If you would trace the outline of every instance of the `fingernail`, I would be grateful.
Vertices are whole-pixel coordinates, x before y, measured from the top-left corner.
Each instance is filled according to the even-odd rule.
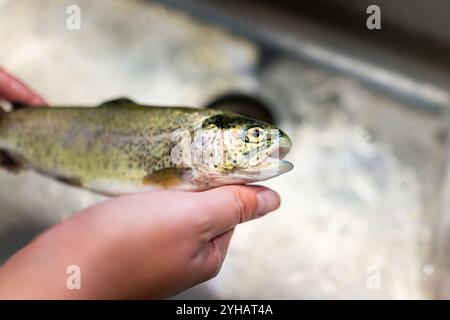
[[[260,191],[256,194],[257,199],[257,203],[256,214],[258,217],[266,214],[277,209],[278,208],[280,204],[280,200],[278,194],[271,190],[265,189]]]

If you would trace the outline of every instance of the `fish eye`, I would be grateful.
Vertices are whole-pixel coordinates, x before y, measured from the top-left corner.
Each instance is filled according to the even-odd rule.
[[[260,127],[254,127],[250,128],[246,131],[245,140],[246,143],[252,142],[254,143],[262,141],[265,138],[266,134],[264,129]]]

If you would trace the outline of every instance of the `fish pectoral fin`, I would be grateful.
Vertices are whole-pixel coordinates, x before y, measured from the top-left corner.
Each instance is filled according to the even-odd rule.
[[[8,152],[4,150],[0,150],[0,167],[4,168],[9,171],[16,173],[25,169],[26,167],[25,162],[22,161],[16,157],[12,156]]]
[[[170,168],[165,168],[167,169],[162,169],[147,175],[143,180],[144,185],[150,185],[166,189],[167,188],[173,188],[182,183],[183,181],[183,177],[190,172],[190,169]]]
[[[130,99],[126,97],[122,97],[107,101],[106,101],[99,105],[99,107],[109,107],[120,106],[127,105],[131,104],[136,105],[136,103]]]
[[[77,187],[83,187],[82,181],[79,178],[75,177],[56,176],[55,176],[54,178],[58,181],[62,183]]]
[[[84,187],[84,186],[81,179],[75,176],[72,176],[60,173],[57,173],[37,167],[33,167],[34,170],[42,174],[52,178],[62,183],[76,187]]]

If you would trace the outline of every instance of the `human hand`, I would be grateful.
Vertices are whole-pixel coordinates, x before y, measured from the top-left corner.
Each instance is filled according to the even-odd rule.
[[[0,298],[79,299],[165,298],[214,277],[221,267],[234,229],[237,224],[256,218],[278,208],[280,201],[278,195],[267,188],[254,186],[227,186],[197,193],[166,191],[158,191],[115,198],[86,209],[47,231],[10,259],[0,270]],[[71,265],[79,266],[81,273],[81,290],[69,290],[66,286],[66,268]]]
[[[46,102],[39,95],[35,93],[23,83],[19,80],[14,77],[1,68],[0,69],[0,98],[12,102],[21,102],[30,105],[46,105]]]

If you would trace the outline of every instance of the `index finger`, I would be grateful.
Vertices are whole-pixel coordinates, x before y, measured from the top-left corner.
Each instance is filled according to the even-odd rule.
[[[205,216],[210,234],[212,239],[232,229],[238,224],[257,218],[277,209],[280,204],[280,199],[277,193],[265,187],[259,186],[239,186],[227,186],[214,189],[207,191],[201,193],[201,197],[204,198],[201,214]]]
[[[13,102],[21,102],[30,105],[47,105],[44,99],[34,92],[27,86],[22,82],[1,68],[0,69],[0,97],[8,101]]]

